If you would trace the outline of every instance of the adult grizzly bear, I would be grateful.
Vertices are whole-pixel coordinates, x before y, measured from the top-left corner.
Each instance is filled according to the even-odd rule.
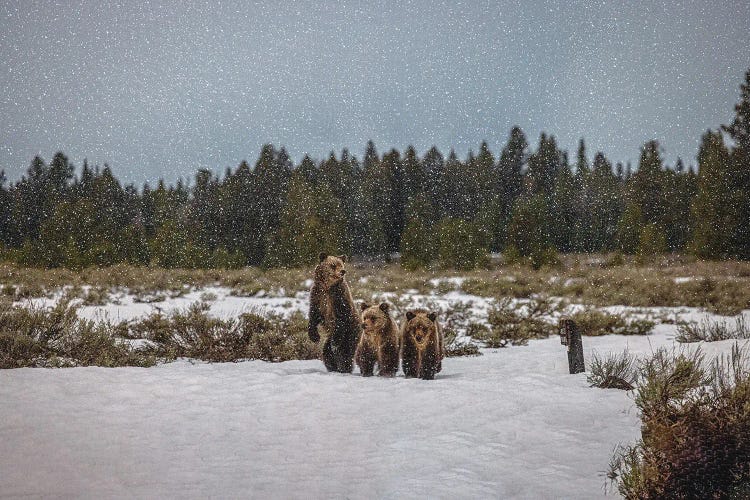
[[[401,338],[401,346],[402,368],[406,377],[417,377],[427,380],[431,380],[442,370],[442,360],[444,355],[443,336],[442,330],[436,319],[438,314],[422,309],[407,311],[405,320],[402,325]]]
[[[399,359],[399,334],[396,324],[389,314],[389,304],[384,302],[377,306],[370,306],[365,303],[361,303],[362,315],[362,323],[363,331],[359,341],[355,355],[356,362],[360,369],[362,376],[373,376],[375,364],[378,364],[378,374],[381,376],[394,377],[398,369]]]
[[[310,301],[308,335],[311,341],[318,342],[321,338],[317,327],[322,326],[327,334],[322,352],[322,359],[328,371],[351,373],[353,369],[353,359],[361,327],[360,316],[355,307],[349,287],[344,278],[346,272],[344,265],[346,259],[344,255],[337,257],[321,253],[314,274],[314,282],[310,294]]]

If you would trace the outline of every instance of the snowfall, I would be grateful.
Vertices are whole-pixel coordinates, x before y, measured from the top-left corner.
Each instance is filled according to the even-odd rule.
[[[631,392],[590,388],[585,374],[569,375],[565,347],[556,336],[521,346],[482,350],[482,357],[448,358],[434,381],[383,378],[327,373],[321,361],[210,363],[182,360],[149,368],[116,368],[20,369],[0,371],[0,497],[113,498],[585,498],[618,497],[617,491],[605,490],[607,466],[617,445],[633,444],[640,436],[640,423]],[[233,297],[228,289],[209,287],[155,304],[136,303],[127,292],[115,297],[115,304],[81,307],[79,315],[92,319],[129,320],[160,310],[167,313],[208,297],[213,315],[229,318],[247,310],[284,314],[305,309],[307,297],[303,291],[290,297],[262,293],[254,297]],[[661,346],[703,350],[708,357],[728,352],[735,341],[681,345],[674,343],[675,325],[659,324],[649,336],[583,337],[587,367],[593,354],[621,353],[624,349],[646,356]],[[491,300],[454,291],[443,294],[422,295],[406,290],[399,298],[443,308],[463,302],[479,320],[485,319]],[[707,315],[698,309],[639,309],[636,314],[670,315],[675,319],[698,321]],[[22,305],[49,306],[56,298],[31,300]]]

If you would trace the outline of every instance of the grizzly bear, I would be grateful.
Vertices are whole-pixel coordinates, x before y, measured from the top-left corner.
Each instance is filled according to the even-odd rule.
[[[384,302],[377,306],[370,306],[365,303],[361,303],[362,315],[362,326],[363,330],[355,354],[355,360],[363,376],[373,376],[375,363],[378,367],[379,376],[394,377],[398,369],[399,359],[399,333],[395,322],[389,314],[389,304]]]
[[[427,380],[431,380],[442,370],[442,361],[444,354],[444,343],[442,329],[440,325],[436,320],[438,314],[422,309],[407,311],[405,320],[402,325],[401,336],[401,346],[402,368],[406,377],[417,377]]]
[[[311,341],[317,342],[321,339],[318,327],[322,326],[327,335],[322,352],[322,359],[328,371],[351,373],[353,369],[353,359],[361,328],[360,314],[355,310],[355,305],[348,285],[344,278],[346,271],[344,267],[346,256],[336,257],[321,253],[314,274],[314,281],[310,294],[308,334]]]

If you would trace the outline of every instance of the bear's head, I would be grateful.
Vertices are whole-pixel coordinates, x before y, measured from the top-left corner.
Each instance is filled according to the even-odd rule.
[[[362,312],[362,325],[364,333],[370,335],[384,330],[390,319],[389,312],[389,304],[384,302],[378,305],[371,306],[368,304],[363,302],[360,307]]]
[[[345,265],[346,257],[345,255],[337,256],[333,256],[322,253],[319,256],[320,261],[315,270],[315,279],[326,288],[328,288],[342,281],[346,273]]]
[[[436,321],[437,315],[435,312],[431,312],[424,310],[411,310],[406,313],[406,322],[405,335],[411,338],[415,345],[420,350],[424,350],[429,344],[431,340],[437,338],[437,326]]]

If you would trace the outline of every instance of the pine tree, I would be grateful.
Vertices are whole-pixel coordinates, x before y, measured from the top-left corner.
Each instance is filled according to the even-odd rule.
[[[641,233],[644,226],[642,212],[640,207],[637,203],[629,202],[626,206],[618,222],[616,237],[616,244],[618,249],[627,254],[635,254],[638,248]]]
[[[411,199],[406,209],[406,226],[402,236],[400,250],[402,267],[409,270],[428,267],[437,256],[437,247],[438,241],[431,222],[435,217],[435,211],[431,201],[425,193],[421,193]]]
[[[422,164],[425,172],[426,182],[426,191],[431,202],[435,210],[435,218],[429,222],[434,223],[444,215],[444,206],[443,204],[445,197],[441,189],[443,185],[443,179],[445,167],[445,163],[442,155],[436,147],[432,146],[425,155],[422,160]]]
[[[379,168],[381,172],[379,186],[379,200],[383,208],[379,211],[383,214],[384,228],[388,251],[397,252],[400,247],[400,238],[405,225],[404,215],[405,209],[405,202],[402,189],[403,179],[402,161],[399,152],[394,149],[383,156]]]
[[[41,157],[35,156],[26,174],[16,185],[13,207],[13,219],[17,225],[17,230],[23,240],[30,241],[38,239],[41,224],[51,213],[46,212],[50,204],[46,199],[47,190],[46,185],[48,174],[48,169]]]
[[[348,249],[344,245],[345,218],[339,201],[324,183],[316,189],[309,185],[302,175],[298,172],[293,175],[289,188],[288,195],[281,217],[280,226],[270,239],[269,248],[263,264],[268,267],[289,267],[314,264],[319,252],[335,254],[345,253]]]
[[[7,247],[16,244],[18,239],[13,222],[12,215],[12,197],[11,193],[5,186],[7,179],[4,170],[0,170],[0,247]]]
[[[315,164],[308,154],[306,154],[297,170],[309,185],[315,186],[317,183],[318,174],[318,170]]]
[[[444,215],[451,218],[459,218],[462,212],[462,201],[460,197],[462,193],[462,178],[461,180],[462,167],[461,162],[452,148],[444,165],[443,174],[441,180],[440,192],[442,196],[442,203]]]
[[[259,250],[258,235],[260,231],[256,212],[258,208],[255,201],[258,194],[254,187],[255,176],[247,162],[242,161],[230,178],[225,181],[223,191],[223,202],[226,207],[225,211],[227,219],[226,224],[228,233],[224,241],[225,246],[230,254],[240,254],[244,256],[246,265],[251,261],[256,262],[259,258]]]
[[[746,195],[737,190],[733,184],[731,173],[730,153],[726,147],[720,133],[709,131],[703,135],[698,157],[698,192],[692,203],[692,214],[695,225],[691,246],[693,252],[702,258],[726,258],[734,255],[737,251],[733,244],[734,235],[738,232],[738,203]]]
[[[337,160],[334,153],[330,153],[328,160],[321,165],[319,176],[319,185],[326,185],[333,194],[339,201],[345,214],[350,215],[354,213],[357,207],[357,187],[361,180],[361,174],[356,158],[350,157],[348,150],[344,149],[341,154],[341,161]],[[353,221],[349,220],[346,225],[345,238],[347,247],[351,247],[358,230]]]
[[[289,180],[292,173],[286,154],[279,154],[272,145],[266,144],[262,148],[254,170],[252,189],[252,205],[249,216],[251,217],[251,235],[246,253],[250,264],[256,265],[262,263],[265,256],[268,239],[279,227],[281,211],[286,199]]]
[[[476,225],[472,222],[459,219],[445,218],[437,225],[438,243],[438,257],[442,267],[465,270],[473,269],[485,263],[487,259],[487,249],[484,245],[482,236]]]
[[[612,166],[603,153],[599,152],[595,155],[592,170],[588,177],[587,188],[589,193],[590,225],[590,239],[587,243],[587,250],[595,252],[611,249],[614,244],[618,224],[623,208],[619,183],[613,171]]]
[[[554,246],[562,252],[572,252],[575,247],[575,232],[580,198],[576,188],[575,178],[568,164],[564,162],[557,175],[551,200],[552,232],[551,239]]]
[[[552,193],[554,181],[557,175],[562,162],[561,152],[558,150],[554,136],[547,137],[545,133],[540,134],[539,145],[536,152],[529,157],[529,164],[528,177],[530,181],[531,189],[531,193],[543,193],[546,197]]]
[[[735,117],[732,123],[729,125],[722,126],[722,130],[728,133],[734,142],[736,148],[744,155],[750,154],[750,68],[745,72],[745,81],[740,86],[741,92],[740,97],[740,101],[735,107]],[[747,175],[747,172],[742,173]]]
[[[414,198],[425,192],[427,188],[427,182],[426,173],[423,165],[418,156],[414,147],[410,145],[407,148],[402,163],[403,178],[402,187],[402,193],[401,197],[405,208],[409,201]]]
[[[188,217],[189,231],[192,240],[212,251],[220,244],[222,226],[225,219],[220,203],[221,197],[219,180],[213,176],[212,172],[206,169],[200,169],[196,175]]]
[[[741,92],[740,101],[735,107],[735,118],[730,125],[721,128],[728,133],[734,143],[734,147],[730,154],[732,186],[746,194],[736,201],[737,205],[737,220],[741,223],[732,237],[733,254],[745,259],[750,259],[750,224],[746,223],[750,220],[750,196],[746,193],[750,193],[750,68],[745,74],[745,82],[740,86]]]
[[[585,143],[583,137],[579,141],[577,152],[576,176],[585,178],[590,171],[590,170],[586,154],[586,150]]]
[[[513,206],[523,190],[523,169],[526,164],[528,155],[528,143],[524,134],[519,127],[513,127],[506,145],[502,150],[497,167],[497,189],[498,195],[497,204],[500,210],[499,221],[494,232],[495,247],[499,250],[505,245],[506,229]]]
[[[481,206],[484,202],[489,200],[496,194],[499,187],[499,176],[495,158],[490,150],[486,141],[483,141],[480,146],[478,155],[475,159],[475,170],[476,174],[478,199],[475,203],[477,207]]]
[[[545,194],[540,192],[533,195],[527,195],[520,198],[515,203],[509,224],[507,246],[523,257],[530,257],[534,267],[538,268],[542,265],[550,262],[550,256],[554,256],[550,227],[550,217]]]
[[[358,201],[356,211],[356,219],[359,223],[361,238],[354,239],[353,246],[356,253],[372,257],[385,257],[389,252],[385,229],[390,213],[390,201],[393,194],[393,180],[385,169],[381,168],[381,162],[373,143],[369,141],[367,147],[363,164],[362,180],[358,194]]]
[[[663,164],[658,141],[649,141],[642,147],[638,170],[633,176],[631,184],[631,201],[637,204],[641,210],[643,218],[645,224],[655,223],[661,224],[664,216],[664,199],[662,195],[664,190],[664,177]]]
[[[690,239],[692,229],[691,204],[697,188],[695,176],[690,172],[686,172],[682,161],[678,158],[674,168],[666,170],[664,179],[665,207],[664,221],[666,242],[668,251],[674,252],[683,251]]]

